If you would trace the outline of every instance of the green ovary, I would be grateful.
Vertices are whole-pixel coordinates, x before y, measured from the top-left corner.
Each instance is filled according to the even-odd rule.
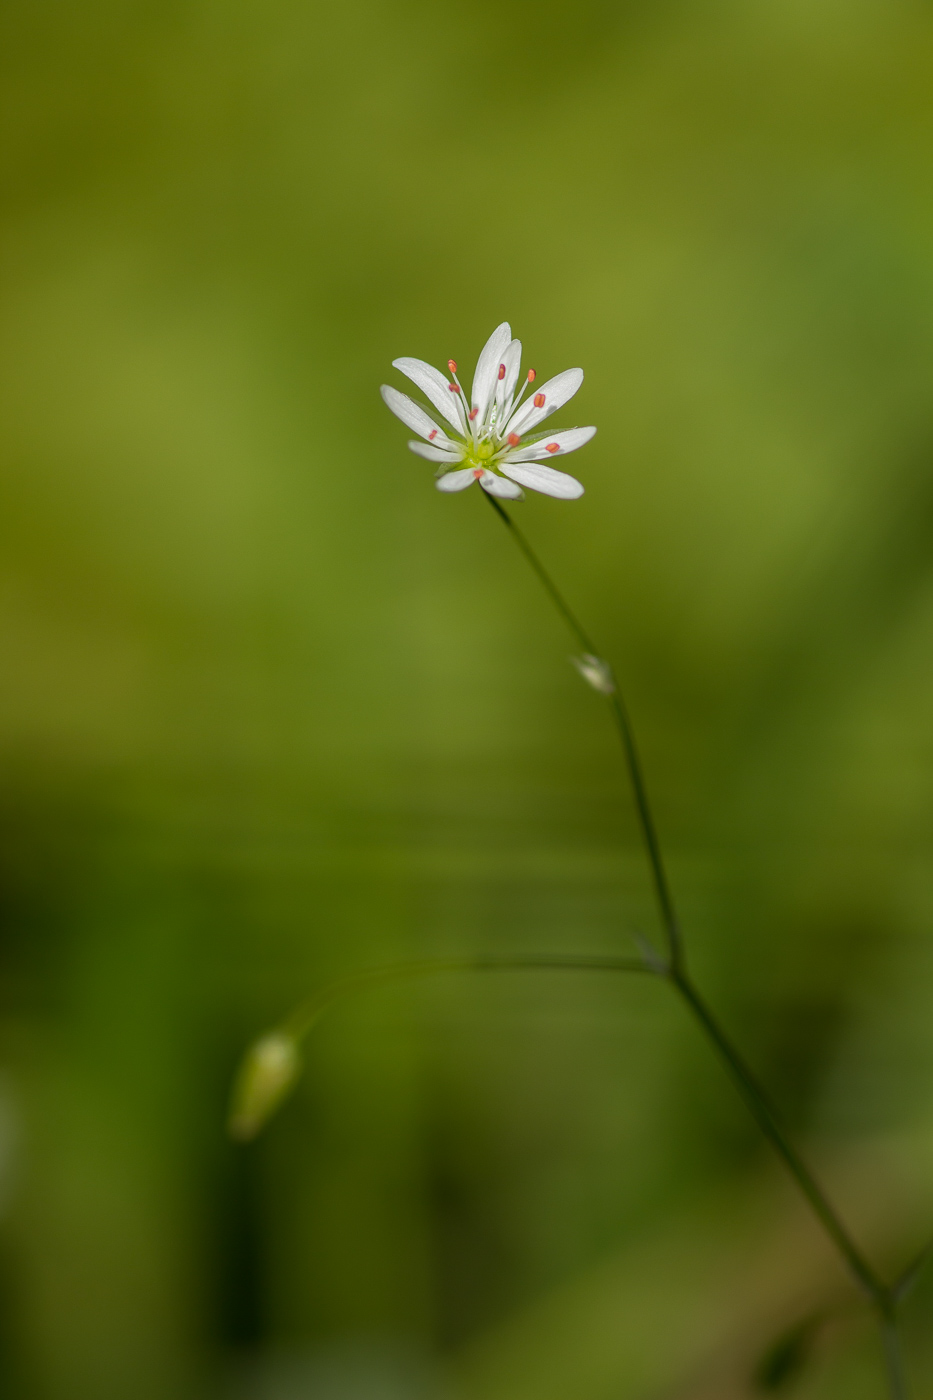
[[[464,467],[489,469],[492,465],[491,460],[495,454],[496,449],[490,441],[486,440],[471,447],[464,456],[463,463]]]

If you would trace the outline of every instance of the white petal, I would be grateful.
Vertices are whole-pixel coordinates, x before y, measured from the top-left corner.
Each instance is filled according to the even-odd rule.
[[[528,397],[512,417],[508,425],[501,430],[504,435],[509,430],[522,435],[531,431],[541,422],[573,397],[580,387],[584,377],[582,369],[574,368],[563,372],[539,387],[534,386]],[[543,396],[543,401],[539,407],[535,405],[535,399],[541,400]]]
[[[520,487],[513,482],[488,471],[479,479],[481,487],[491,495],[502,498],[511,499],[523,499],[523,493]]]
[[[435,482],[437,489],[446,492],[456,492],[464,489],[473,483],[476,479],[473,468],[467,468],[446,473],[438,477]]]
[[[502,380],[498,379],[498,369],[495,390],[495,397],[497,412],[497,418],[501,419],[504,406],[509,404],[514,394],[519,374],[521,358],[522,344],[517,340],[512,340],[503,355],[501,363],[505,364],[506,373]]]
[[[553,497],[564,499],[576,499],[584,493],[583,485],[569,475],[537,463],[526,463],[514,465],[510,462],[501,462],[500,467],[501,471],[523,486]]]
[[[451,442],[446,435],[433,421],[418,404],[406,395],[388,385],[381,385],[380,392],[383,400],[393,413],[410,428],[438,445]]]
[[[485,421],[498,378],[498,370],[504,354],[511,341],[511,331],[508,322],[499,325],[490,337],[479,356],[473,380],[471,402],[473,407],[479,410],[478,416],[481,424]]]
[[[514,462],[545,461],[578,449],[590,441],[597,431],[594,426],[567,430],[549,435],[526,447],[520,447],[508,453],[501,461]]]
[[[425,362],[414,358],[404,357],[392,361],[393,367],[397,368],[415,383],[439,412],[445,417],[458,432],[462,430],[461,419],[454,401],[457,396],[450,389],[448,380],[436,369]]]
[[[453,443],[447,451],[432,444],[423,443],[418,441],[408,441],[408,447],[412,452],[430,461],[454,465],[463,459],[463,451],[457,451]]]

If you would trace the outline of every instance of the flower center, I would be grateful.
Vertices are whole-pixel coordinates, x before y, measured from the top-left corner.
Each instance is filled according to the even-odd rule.
[[[467,444],[467,451],[464,458],[464,465],[479,470],[488,469],[491,460],[495,453],[495,444],[488,438],[483,438],[478,441]]]

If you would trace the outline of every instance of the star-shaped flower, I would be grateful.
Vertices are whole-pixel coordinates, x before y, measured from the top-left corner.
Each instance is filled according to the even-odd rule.
[[[525,399],[525,393],[537,379],[532,368],[518,389],[522,344],[512,338],[509,323],[502,323],[493,333],[478,358],[468,408],[453,359],[448,362],[450,379],[422,360],[406,357],[394,360],[392,365],[411,379],[426,396],[434,413],[420,406],[408,396],[385,384],[381,388],[382,397],[391,411],[424,440],[407,444],[413,452],[439,465],[435,485],[444,492],[462,491],[476,480],[489,495],[520,500],[523,486],[557,498],[574,499],[583,494],[584,487],[573,477],[544,464],[582,447],[597,432],[593,426],[548,433],[535,430],[578,391],[584,377],[581,368],[564,370]]]

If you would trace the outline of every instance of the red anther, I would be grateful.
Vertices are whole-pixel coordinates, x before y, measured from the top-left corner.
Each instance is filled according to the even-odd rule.
[[[474,479],[478,480],[482,477],[484,473],[484,469],[478,468],[474,468],[473,473]]]
[[[429,441],[434,439],[436,437],[438,430],[435,428],[429,433],[428,438]]]
[[[542,393],[537,393],[534,397],[533,401],[534,407],[541,409],[545,404],[545,395]]]
[[[452,375],[457,373],[457,364],[455,360],[451,359],[448,362],[448,367]]]
[[[513,432],[509,433],[507,441],[513,447],[517,447],[521,440],[520,436]]]
[[[500,364],[498,371],[498,378],[500,381],[504,379],[506,374],[506,368],[505,364]]]
[[[450,391],[456,393],[460,393],[460,386],[451,382],[448,387]]]
[[[528,383],[533,383],[536,377],[536,372],[533,368],[529,370],[527,375]]]
[[[556,442],[553,442],[546,444],[546,450],[550,453],[557,453],[560,449],[560,444]]]
[[[475,420],[478,414],[478,407],[473,407],[470,412],[468,416],[471,421]]]

